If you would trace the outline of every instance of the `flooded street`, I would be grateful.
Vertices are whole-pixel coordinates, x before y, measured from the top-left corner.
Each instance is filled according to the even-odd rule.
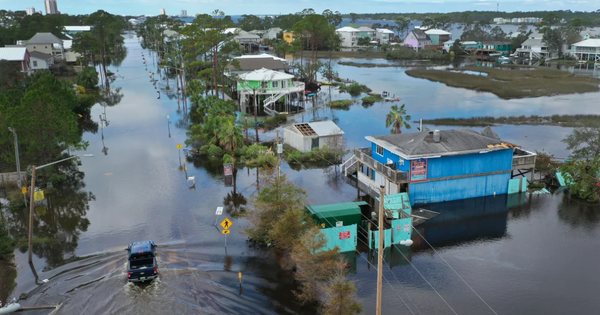
[[[159,99],[142,60],[142,52],[155,72],[148,51],[142,49],[135,37],[125,37],[128,55],[120,67],[110,68],[119,78],[110,86],[124,96],[115,106],[94,105],[91,118],[104,117],[109,123],[96,132],[83,134],[94,157],[82,159],[82,178],[75,179],[62,198],[49,196],[49,201],[64,210],[55,214],[33,233],[62,241],[35,243],[34,254],[35,276],[27,261],[27,248],[16,251],[17,276],[14,296],[29,293],[22,305],[61,305],[56,314],[314,314],[316,309],[296,304],[292,290],[296,290],[291,276],[280,268],[270,252],[251,249],[241,233],[247,221],[239,216],[249,204],[261,174],[255,169],[239,168],[236,178],[236,194],[225,185],[221,163],[186,161],[187,173],[181,169],[177,144],[185,144],[186,129],[181,106],[163,90]],[[437,249],[438,255],[416,234],[412,248],[396,248],[385,255],[392,268],[384,269],[383,314],[453,314],[494,314],[445,262],[449,263],[480,296],[499,314],[524,314],[597,313],[600,303],[595,297],[600,281],[597,267],[600,262],[600,210],[571,200],[564,192],[553,195],[518,196],[497,196],[427,206],[442,214],[417,229]],[[572,114],[597,113],[596,103],[600,93],[593,93],[506,101],[491,94],[448,87],[443,84],[407,77],[404,68],[361,68],[342,66],[335,64],[340,77],[354,79],[378,92],[386,91],[400,96],[413,120],[446,117]],[[310,109],[290,119],[308,121],[315,117],[330,117],[344,130],[348,148],[366,146],[365,136],[390,133],[385,127],[385,117],[392,103],[377,103],[369,108],[356,103],[348,110]],[[297,170],[284,163],[281,168],[291,180],[307,191],[310,204],[321,204],[352,201],[357,197],[356,189],[345,183],[336,166]],[[571,132],[570,128],[544,126],[503,126],[494,128],[500,137],[530,150],[544,150],[562,158],[568,155],[562,139]],[[157,245],[160,279],[150,284],[134,285],[127,283],[125,248],[130,242],[152,239]],[[359,298],[367,315],[375,312],[376,270],[368,264],[369,256],[365,251],[351,256]],[[214,225],[227,217],[233,221],[232,232],[226,239]],[[346,97],[324,87],[319,97],[323,99]],[[260,135],[262,140],[275,138],[275,131]],[[217,219],[214,209],[225,206],[224,214]],[[239,286],[238,271],[243,273],[243,286]],[[186,179],[195,175],[195,186]],[[42,310],[30,314],[48,314]]]

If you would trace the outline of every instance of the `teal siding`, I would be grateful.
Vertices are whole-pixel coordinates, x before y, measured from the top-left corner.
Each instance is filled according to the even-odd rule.
[[[526,192],[527,190],[528,183],[527,178],[521,177],[517,178],[511,179],[509,181],[508,194],[512,194],[522,192]]]
[[[510,173],[456,179],[450,180],[443,180],[430,182],[414,183],[410,184],[410,192],[411,204],[432,203],[471,198],[494,195],[495,194],[507,194],[508,190],[508,186],[511,175]]]
[[[357,243],[357,225],[353,224],[348,226],[336,227],[321,229],[320,231],[324,234],[327,244],[321,251],[332,250],[337,246],[340,250],[340,252],[344,252],[355,251]],[[350,238],[341,239],[342,233],[349,233]]]
[[[372,232],[370,236],[369,237],[369,244],[373,246],[373,250],[378,248],[379,236],[379,231],[377,230],[375,231],[370,231]],[[384,230],[384,248],[387,247],[391,246],[392,242],[392,230],[390,229],[386,229],[388,230]]]
[[[398,245],[400,241],[411,239],[412,225],[412,218],[406,218],[402,219],[392,220],[391,225],[393,233],[393,243]]]

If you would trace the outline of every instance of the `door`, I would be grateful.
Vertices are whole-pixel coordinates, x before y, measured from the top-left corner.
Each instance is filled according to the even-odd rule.
[[[316,137],[311,139],[311,150],[314,150],[315,148],[319,148],[319,137]]]

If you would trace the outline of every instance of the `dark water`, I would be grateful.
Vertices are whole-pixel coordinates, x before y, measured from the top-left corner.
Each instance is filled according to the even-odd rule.
[[[86,153],[93,153],[96,157],[83,159],[79,174],[74,169],[69,188],[62,192],[67,197],[49,196],[53,203],[46,213],[37,213],[35,235],[60,241],[40,243],[34,247],[34,263],[39,279],[35,279],[27,261],[26,249],[17,252],[18,278],[13,297],[29,291],[30,295],[23,305],[61,304],[58,314],[167,314],[254,314],[258,313],[311,314],[316,310],[295,304],[292,292],[295,288],[289,275],[277,267],[277,263],[269,253],[250,249],[240,232],[248,222],[238,217],[256,190],[257,170],[244,168],[238,171],[235,196],[232,187],[225,187],[220,162],[187,162],[187,174],[181,170],[176,145],[185,141],[185,125],[178,121],[181,117],[176,99],[169,100],[163,93],[160,101],[142,62],[142,50],[135,38],[127,38],[129,54],[117,72],[120,77],[112,86],[122,88],[123,98],[119,104],[110,107],[94,106],[92,118],[105,114],[109,124],[96,134],[88,133],[83,137],[91,143]],[[444,214],[418,228],[448,262],[499,314],[593,313],[600,305],[595,296],[600,280],[597,272],[600,216],[597,209],[584,206],[560,194],[519,198],[503,196],[427,206]],[[377,92],[385,90],[400,96],[414,118],[459,117],[490,115],[590,113],[595,111],[584,101],[598,98],[598,93],[568,96],[506,101],[487,93],[478,93],[407,77],[401,68],[357,68],[336,66],[342,77],[350,77],[367,84]],[[451,310],[416,271],[420,272],[459,314],[485,314],[491,312],[426,243],[415,237],[415,246],[391,250],[385,256],[394,268],[385,267],[384,306],[384,314],[411,314],[398,295],[404,299],[413,312],[425,314],[449,314]],[[294,117],[296,121],[308,121],[314,117],[330,117],[346,132],[347,148],[366,145],[365,135],[387,133],[384,122],[391,103],[364,108],[359,103],[347,111],[316,108]],[[289,178],[307,191],[311,203],[320,204],[351,201],[356,198],[356,190],[342,180],[335,166],[297,171],[284,164],[283,170]],[[149,285],[135,286],[126,283],[124,248],[129,242],[152,238],[159,246],[160,280]],[[546,149],[558,155],[567,154],[560,139],[571,131],[565,127],[507,127],[495,129],[501,137],[534,150]],[[358,295],[367,315],[374,312],[376,270],[367,263],[368,253],[354,256]],[[233,221],[232,233],[226,239],[215,227],[215,208],[225,205],[225,214]],[[325,88],[319,96],[323,100],[342,96]],[[241,293],[237,277],[239,271],[244,275]],[[261,136],[261,140],[275,138],[272,132]],[[186,176],[196,176],[195,189]],[[169,138],[167,114],[171,121]],[[24,212],[18,222],[26,222]]]

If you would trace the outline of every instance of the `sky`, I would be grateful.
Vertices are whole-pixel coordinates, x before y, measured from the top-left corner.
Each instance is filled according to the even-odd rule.
[[[318,12],[329,9],[343,13],[416,12],[420,13],[431,12],[448,12],[472,10],[485,11],[495,11],[498,2],[500,11],[566,10],[579,11],[595,11],[600,9],[600,0],[567,0],[563,1],[549,0],[511,0],[505,1],[487,0],[340,0],[197,0],[58,0],[58,10],[68,14],[89,14],[101,9],[114,14],[141,15],[159,15],[161,7],[166,10],[167,15],[177,15],[182,10],[186,9],[189,16],[198,13],[208,13],[216,9],[222,10],[228,15],[255,14],[281,14],[294,13],[306,8],[312,8]],[[35,7],[36,11],[44,11],[44,0],[0,0],[0,9],[13,10],[24,10],[29,7]]]

